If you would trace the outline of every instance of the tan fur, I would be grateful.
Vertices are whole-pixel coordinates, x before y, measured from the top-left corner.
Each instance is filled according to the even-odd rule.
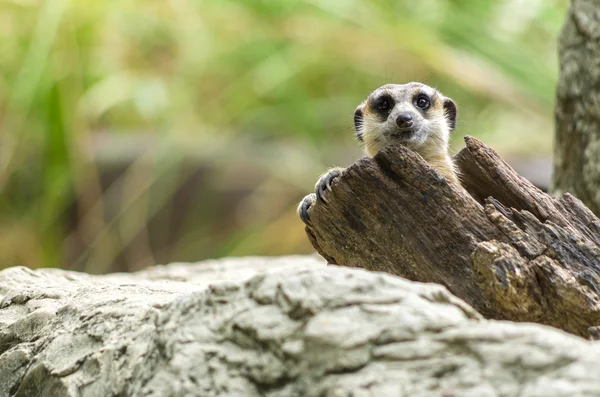
[[[398,100],[407,104],[400,103],[395,106],[405,106],[408,110],[412,105],[411,100],[415,92],[424,90],[430,94],[431,104],[427,112],[426,128],[427,136],[424,142],[403,142],[403,144],[421,155],[430,166],[435,169],[451,183],[456,184],[460,183],[457,175],[457,171],[448,152],[449,147],[448,143],[451,131],[448,126],[443,106],[444,97],[438,92],[432,88],[418,83],[411,83],[404,86],[394,86],[390,85],[384,86],[375,91],[372,95],[379,91],[395,95]],[[384,133],[383,121],[379,120],[371,109],[370,97],[358,107],[363,109],[363,117],[361,130],[365,151],[369,157],[373,157],[386,145],[392,142]],[[401,91],[398,87],[402,87],[405,91]]]
[[[424,160],[451,184],[460,185],[457,171],[448,152],[448,143],[451,130],[450,125],[455,124],[456,108],[454,102],[444,96],[436,90],[421,83],[410,83],[403,85],[396,85],[388,84],[377,89],[356,109],[360,115],[360,122],[355,120],[358,138],[363,142],[365,151],[369,157],[373,157],[386,145],[392,143],[399,143],[420,154]],[[319,178],[315,187],[317,194],[307,196],[299,205],[297,211],[301,218],[306,222],[308,218],[307,208],[316,202],[319,194],[322,200],[327,202],[327,198],[320,192],[331,189],[328,182],[332,179],[326,177],[333,172],[337,174],[344,170],[336,167],[331,169]],[[398,127],[399,120],[394,118],[399,114],[408,113],[413,114],[414,128],[409,127],[412,135],[405,137],[402,133],[407,129]],[[377,106],[377,98],[381,99],[382,94],[390,97],[393,101],[393,107],[390,112],[384,113]],[[426,110],[416,109],[415,98],[426,93],[431,106]],[[443,104],[450,105],[454,112],[454,116],[448,116],[447,109]]]

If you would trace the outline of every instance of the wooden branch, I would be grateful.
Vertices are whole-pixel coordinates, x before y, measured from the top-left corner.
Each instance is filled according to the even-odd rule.
[[[590,335],[588,329],[600,324],[600,221],[578,200],[569,194],[556,198],[548,196],[519,175],[491,149],[474,138],[467,137],[465,149],[455,156],[465,189],[450,185],[423,161],[420,156],[401,146],[387,146],[373,159],[363,158],[345,170],[332,184],[332,191],[325,192],[327,202],[317,201],[308,209],[309,219],[306,231],[315,249],[331,263],[388,272],[417,281],[440,283],[489,318],[536,322],[551,325],[582,336]]]

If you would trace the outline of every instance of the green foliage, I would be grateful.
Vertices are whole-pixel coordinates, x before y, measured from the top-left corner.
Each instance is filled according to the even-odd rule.
[[[348,163],[360,155],[352,133],[352,111],[372,89],[388,82],[425,81],[458,101],[461,115],[454,145],[459,148],[463,134],[477,135],[506,155],[548,156],[551,150],[554,88],[557,75],[556,36],[566,12],[567,0],[541,1],[510,0],[501,2],[431,0],[411,1],[310,0],[306,1],[222,0],[170,1],[146,0],[4,0],[0,5],[0,247],[0,267],[17,264],[56,266],[74,258],[77,268],[105,272],[128,244],[135,242],[190,175],[181,167],[190,157],[212,169],[210,177],[230,182],[208,182],[196,209],[199,221],[187,225],[166,260],[197,259],[211,255],[300,252],[310,250],[291,208],[311,186],[318,172],[332,165]],[[261,175],[259,187],[247,187],[230,206],[236,215],[226,223],[219,214],[219,195],[239,191],[244,177],[223,179],[232,165]],[[127,170],[107,188],[100,182],[110,164],[126,162]],[[74,239],[87,249],[70,256],[65,253]],[[127,260],[129,270],[154,259]]]

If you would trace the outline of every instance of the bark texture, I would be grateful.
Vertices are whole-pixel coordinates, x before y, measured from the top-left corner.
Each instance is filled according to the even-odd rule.
[[[486,317],[548,324],[578,335],[588,336],[600,322],[600,221],[578,200],[568,194],[555,198],[548,196],[519,175],[492,150],[476,139],[467,137],[465,149],[455,156],[466,190],[449,184],[424,162],[420,156],[401,146],[387,146],[373,159],[362,159],[345,170],[332,184],[332,190],[325,193],[327,202],[317,201],[313,194],[304,199],[311,203],[306,231],[315,249],[331,263],[383,271],[418,281],[439,283],[470,304]]]
[[[386,274],[329,266],[313,257],[287,257],[279,258],[245,258],[158,267],[139,273],[92,276],[67,271],[12,268],[0,272],[0,396],[299,396],[509,396],[591,396],[600,394],[600,368],[597,364],[599,345],[545,326],[482,320],[478,313],[439,285],[415,283]]]
[[[579,198],[596,214],[600,214],[600,3],[595,0],[573,0],[568,12],[567,17],[558,41],[560,66],[560,75],[557,89],[555,145],[554,162],[553,190],[557,192],[571,192]]]

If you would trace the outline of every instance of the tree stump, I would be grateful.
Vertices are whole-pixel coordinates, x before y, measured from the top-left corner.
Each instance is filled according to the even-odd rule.
[[[535,322],[550,325],[581,336],[595,335],[595,326],[600,325],[600,221],[577,199],[568,193],[556,198],[547,195],[518,174],[491,149],[475,138],[465,137],[466,147],[455,156],[464,188],[450,185],[417,154],[402,146],[388,146],[372,159],[364,158],[353,164],[332,182],[332,190],[325,192],[327,201],[317,201],[313,194],[305,199],[310,203],[306,232],[315,249],[332,264],[382,271],[417,281],[439,283],[467,302],[488,318]]]

